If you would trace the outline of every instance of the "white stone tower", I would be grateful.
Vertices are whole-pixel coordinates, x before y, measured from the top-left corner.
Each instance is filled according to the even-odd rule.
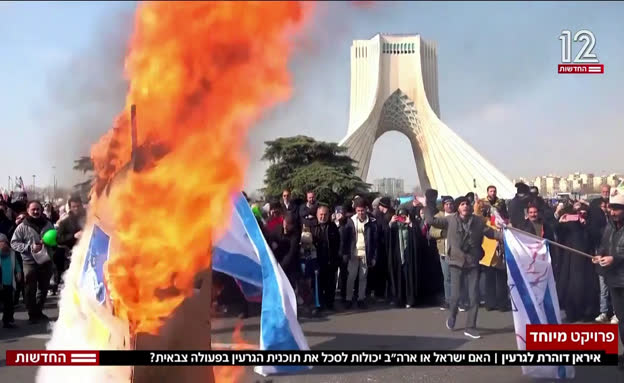
[[[423,190],[430,187],[437,189],[443,195],[460,196],[472,191],[485,198],[487,185],[496,185],[500,197],[509,198],[516,192],[513,183],[440,120],[440,109],[438,93],[437,50],[435,44],[425,41],[418,35],[378,35],[369,40],[355,40],[351,48],[351,83],[350,116],[347,136],[339,143],[348,147],[348,154],[358,162],[358,175],[363,179],[367,178],[374,143],[385,132],[393,130],[405,134],[410,140],[417,167],[419,181]]]

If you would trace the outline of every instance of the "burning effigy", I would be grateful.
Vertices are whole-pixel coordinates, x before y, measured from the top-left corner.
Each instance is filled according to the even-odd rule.
[[[242,187],[246,165],[244,144],[248,130],[267,108],[290,98],[291,80],[287,65],[293,47],[289,38],[305,21],[307,8],[300,2],[148,2],[138,4],[133,34],[129,42],[125,65],[129,86],[125,107],[113,123],[113,128],[94,145],[91,152],[96,175],[92,190],[87,223],[81,239],[73,251],[71,264],[64,277],[65,283],[59,302],[59,317],[46,348],[59,350],[160,349],[210,349],[210,272],[212,247],[225,235],[234,207],[231,199]],[[151,368],[50,366],[39,369],[37,383],[59,382],[194,381],[236,381],[242,366],[214,373],[210,366]],[[192,295],[198,278],[202,280],[200,294]]]

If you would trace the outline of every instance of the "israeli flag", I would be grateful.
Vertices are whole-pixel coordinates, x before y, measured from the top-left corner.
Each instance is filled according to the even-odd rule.
[[[262,300],[260,335],[260,350],[310,350],[297,318],[297,308],[296,297],[287,277],[276,260],[264,237],[253,213],[244,196],[241,194],[235,198],[231,224],[228,232],[213,249],[213,269],[233,277],[249,290],[246,294],[253,294],[261,291]],[[253,371],[264,376],[282,373],[292,373],[311,368],[304,366],[257,366]]]
[[[517,231],[505,228],[504,233],[505,255],[507,267],[509,292],[510,291],[517,345],[519,350],[526,350],[526,324],[561,324],[560,310],[554,277],[552,269],[549,247],[546,241],[537,239]],[[574,378],[575,374],[574,366],[522,366],[523,374],[536,378],[555,379]]]

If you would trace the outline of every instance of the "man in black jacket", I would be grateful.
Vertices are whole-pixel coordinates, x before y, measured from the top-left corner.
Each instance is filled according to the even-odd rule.
[[[522,225],[526,218],[526,212],[528,205],[531,200],[530,190],[529,186],[522,182],[518,182],[515,186],[517,189],[517,193],[515,197],[510,201],[508,208],[509,217],[511,225],[515,227]]]
[[[598,255],[594,257],[593,262],[600,265],[605,282],[610,289],[613,308],[617,317],[624,319],[624,182],[619,187],[612,192],[610,198],[610,219],[604,232],[600,246],[597,251]],[[619,332],[620,340],[624,343],[624,320],[619,320]],[[622,367],[622,356],[620,356],[620,367]]]
[[[601,197],[592,200],[589,206],[587,218],[587,224],[593,249],[599,248],[603,232],[607,224],[608,217],[600,206],[604,203],[609,204],[610,186],[604,184],[601,188]]]
[[[280,204],[282,208],[284,215],[291,214],[294,218],[298,219],[298,211],[296,203],[292,199],[292,194],[289,189],[285,188],[282,192],[282,197],[280,201]]]
[[[317,258],[319,266],[319,290],[321,309],[334,310],[334,302],[336,290],[336,273],[341,261],[340,252],[340,234],[337,226],[330,221],[330,214],[329,207],[325,205],[320,205],[317,209],[317,225],[313,226],[312,230],[313,240],[317,253]]]
[[[425,220],[427,224],[440,229],[447,230],[447,239],[449,246],[449,269],[451,280],[451,291],[449,315],[446,323],[447,329],[454,330],[462,286],[461,281],[465,277],[468,290],[469,304],[464,335],[474,339],[481,338],[476,329],[476,324],[479,305],[479,288],[478,284],[479,272],[478,265],[484,254],[482,246],[484,236],[501,241],[503,237],[502,233],[487,226],[484,220],[474,216],[468,198],[460,197],[456,199],[457,214],[443,217],[435,217],[435,206],[438,192],[429,188],[426,192]]]
[[[313,227],[316,223],[316,213],[317,205],[315,193],[312,191],[308,191],[306,194],[306,203],[300,206],[299,211],[299,224],[304,225],[308,227]]]
[[[358,279],[358,306],[363,309],[367,307],[365,302],[368,268],[375,266],[378,246],[378,225],[375,219],[367,214],[367,206],[366,201],[360,198],[354,200],[356,214],[348,220],[341,237],[341,251],[344,261],[348,263],[348,273],[346,299],[346,309],[351,308],[353,295],[353,290],[356,278]]]
[[[66,247],[71,251],[71,250],[80,238],[86,221],[86,214],[80,197],[74,196],[69,199],[68,203],[70,209],[67,217],[61,220],[58,225],[57,240],[58,245]]]

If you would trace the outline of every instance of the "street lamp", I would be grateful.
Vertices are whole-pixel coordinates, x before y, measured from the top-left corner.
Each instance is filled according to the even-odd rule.
[[[56,171],[56,166],[52,166],[53,172],[53,193],[52,200],[55,201],[56,201],[56,197],[57,193],[56,192],[57,188]]]

